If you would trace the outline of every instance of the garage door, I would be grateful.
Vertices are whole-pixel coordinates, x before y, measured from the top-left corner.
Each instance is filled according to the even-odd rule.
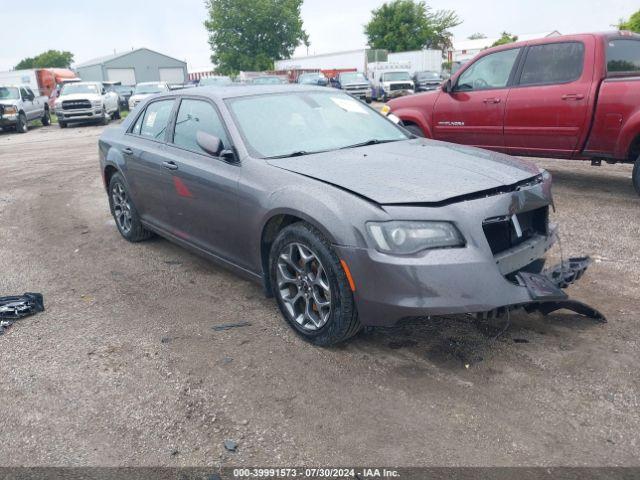
[[[136,84],[135,70],[132,68],[107,68],[107,79],[110,81],[119,82],[123,85],[127,85],[131,86]]]
[[[181,84],[185,82],[184,73],[184,69],[179,67],[173,68],[164,67],[159,69],[160,80],[165,82],[169,84]]]

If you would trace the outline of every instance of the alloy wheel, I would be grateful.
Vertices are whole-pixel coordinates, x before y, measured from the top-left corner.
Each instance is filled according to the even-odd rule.
[[[132,225],[132,219],[131,206],[126,191],[121,183],[115,183],[112,190],[112,197],[114,216],[119,228],[123,233],[127,234],[131,231]]]
[[[316,253],[303,244],[294,242],[285,246],[278,257],[276,268],[277,291],[290,317],[303,329],[309,331],[317,330],[323,327],[329,319],[332,307],[331,292],[327,273]]]

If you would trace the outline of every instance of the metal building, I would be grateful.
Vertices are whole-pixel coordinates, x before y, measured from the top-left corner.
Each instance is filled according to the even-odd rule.
[[[141,48],[130,51],[119,53],[91,60],[78,64],[74,68],[81,79],[85,81],[118,81],[125,85],[134,85],[141,82],[165,81],[169,84],[184,84],[187,80],[187,66],[185,62],[146,48]]]

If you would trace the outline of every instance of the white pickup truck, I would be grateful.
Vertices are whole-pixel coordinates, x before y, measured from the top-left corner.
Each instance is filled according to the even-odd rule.
[[[98,121],[104,125],[108,124],[111,119],[120,119],[119,95],[113,91],[107,91],[101,82],[76,82],[65,84],[55,102],[55,112],[58,119],[58,123],[61,128],[66,128],[69,123],[76,122],[87,122]]]
[[[23,85],[18,85],[14,86],[10,85],[0,85],[0,126],[3,129],[14,129],[20,133],[27,133],[29,122],[39,120],[46,126],[50,124],[50,114],[48,102],[48,98],[44,96],[36,96],[30,87]]]

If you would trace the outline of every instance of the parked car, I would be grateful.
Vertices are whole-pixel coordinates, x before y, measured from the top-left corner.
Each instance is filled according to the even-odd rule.
[[[44,126],[50,125],[50,111],[46,96],[36,96],[30,87],[23,85],[15,86],[7,85],[5,86],[0,86],[0,126],[3,129],[14,129],[19,133],[26,133],[28,130],[28,123],[35,120],[40,120]]]
[[[22,85],[31,88],[34,93],[39,96],[41,95],[47,97],[50,108],[53,108],[55,99],[57,95],[57,86],[64,81],[79,80],[76,75],[72,70],[61,68],[39,68],[35,69],[15,70],[0,72],[0,85]]]
[[[622,162],[635,163],[632,182],[640,195],[640,66],[640,35],[623,32],[552,37],[507,45],[484,51],[463,67],[437,91],[390,101],[385,111],[391,112],[402,120],[406,128],[416,135],[519,155],[592,160],[593,164]]]
[[[199,80],[199,86],[227,86],[233,83],[230,77],[226,76],[211,76],[207,77],[204,77]]]
[[[389,99],[412,94],[414,93],[414,84],[409,72],[402,70],[393,70],[391,71],[384,71],[376,72],[372,75],[373,87],[373,91],[372,95],[374,99],[385,102]]]
[[[135,106],[148,97],[155,94],[166,92],[170,90],[168,85],[164,82],[143,82],[137,84],[134,90],[133,94],[129,99],[129,109],[132,110]]]
[[[76,82],[65,84],[56,100],[55,111],[60,128],[66,128],[69,123],[82,123],[99,121],[104,125],[108,124],[111,118],[120,119],[120,113],[118,96],[115,92],[106,90],[100,82]]]
[[[341,72],[332,80],[332,87],[340,89],[370,104],[372,100],[372,91],[370,81],[360,72]]]
[[[128,110],[129,108],[129,100],[133,94],[134,90],[134,87],[125,85],[117,85],[112,88],[119,96],[119,104],[121,109]]]
[[[260,76],[251,79],[249,83],[255,85],[271,85],[286,84],[287,81],[280,77],[273,75],[266,75]]]
[[[319,345],[328,345],[350,338],[364,325],[389,325],[404,317],[490,311],[517,306],[548,311],[575,306],[558,287],[561,282],[541,272],[544,254],[556,240],[556,227],[547,221],[551,202],[551,175],[531,164],[502,154],[417,138],[350,95],[321,87],[289,85],[177,91],[149,98],[118,127],[104,131],[99,142],[100,164],[112,214],[120,234],[131,243],[147,239],[155,232],[262,284],[267,293],[274,296],[285,320],[305,339]],[[566,262],[562,284],[582,273]]]
[[[416,72],[413,76],[413,80],[416,92],[421,92],[435,90],[439,88],[442,83],[442,79],[440,73],[431,71],[424,71],[420,72]]]
[[[309,85],[327,86],[329,82],[327,78],[320,72],[310,72],[306,73],[303,73],[298,76],[296,83],[300,84]]]

